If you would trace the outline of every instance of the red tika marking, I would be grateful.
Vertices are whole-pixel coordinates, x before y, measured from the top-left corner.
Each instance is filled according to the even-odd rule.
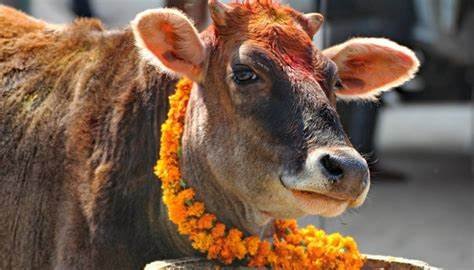
[[[234,8],[226,14],[226,23],[222,25],[216,25],[216,30],[220,40],[228,47],[232,47],[232,43],[238,43],[246,41],[250,41],[262,48],[275,57],[277,61],[283,68],[293,70],[297,73],[310,75],[314,73],[312,38],[307,30],[307,19],[300,13],[286,6],[278,4],[278,1],[265,0],[241,1],[229,4]]]

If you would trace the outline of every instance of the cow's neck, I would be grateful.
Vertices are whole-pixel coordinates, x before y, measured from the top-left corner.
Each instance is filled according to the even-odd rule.
[[[192,143],[184,140],[182,157],[180,165],[184,181],[195,190],[197,199],[205,204],[206,212],[215,214],[219,221],[223,222],[229,227],[234,227],[240,229],[247,235],[255,235],[266,236],[270,231],[267,220],[263,220],[242,200],[220,185],[212,171],[207,164],[206,158],[206,153],[202,153],[195,147],[186,147],[186,143]],[[169,221],[165,205],[161,201],[160,208],[160,236],[171,253],[171,256],[175,257],[190,256],[198,253],[192,248],[187,236],[180,235],[177,230],[177,227]],[[200,112],[195,108],[203,106],[191,98],[188,110],[186,125],[186,132],[191,132],[203,125],[198,121],[194,121],[193,117],[200,117]]]
[[[197,199],[205,203],[206,212],[215,214],[219,220],[227,225],[227,227],[232,227],[240,229],[247,235],[259,235],[261,238],[267,236],[271,229],[268,225],[268,223],[262,226],[261,221],[257,221],[258,218],[253,213],[248,205],[238,198],[230,195],[219,186],[213,177],[212,173],[206,169],[205,163],[192,153],[182,154],[187,158],[180,163],[185,166],[181,169],[183,176],[189,186],[195,189]],[[176,226],[169,219],[167,213],[167,209],[162,201],[160,204],[160,236],[171,256],[177,258],[187,256],[191,256],[199,254],[192,248],[191,243],[186,235],[180,235]]]
[[[228,226],[237,228],[248,234],[258,235],[262,234],[268,219],[262,220],[261,216],[254,212],[253,208],[242,199],[235,195],[231,191],[220,185],[221,181],[218,181],[208,166],[206,160],[204,160],[205,154],[203,153],[187,151],[187,153],[183,152],[183,164],[185,167],[181,169],[187,182],[196,190],[197,198],[205,203],[206,211],[210,213],[215,214],[219,221],[223,222]],[[235,179],[224,179],[228,181],[232,181]]]

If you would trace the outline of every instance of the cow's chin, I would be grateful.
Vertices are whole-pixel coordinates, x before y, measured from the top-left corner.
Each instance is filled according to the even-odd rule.
[[[340,198],[336,198],[326,194],[313,192],[301,191],[293,189],[289,189],[290,193],[294,198],[299,208],[307,215],[318,215],[326,217],[334,217],[342,214],[346,209],[351,208],[357,208],[363,204],[367,196],[370,186],[368,184],[364,191],[359,195],[357,199],[353,200],[345,200]]]
[[[369,186],[356,200],[336,198],[328,194],[296,190],[297,189],[284,188],[285,199],[280,200],[285,202],[288,207],[285,211],[262,211],[265,216],[279,219],[288,218],[297,218],[310,215],[316,215],[326,217],[333,217],[341,215],[349,208],[356,208],[363,204],[369,189]]]
[[[274,188],[269,192],[271,196],[265,196],[258,201],[255,205],[256,212],[262,224],[268,222],[273,219],[295,219],[307,216],[314,215],[326,217],[333,217],[341,215],[349,208],[356,208],[364,203],[371,184],[367,185],[365,189],[356,199],[344,196],[337,197],[333,193],[322,190],[318,192],[314,192],[298,189],[297,187],[286,185],[280,176],[279,181],[272,182],[276,184],[266,185]],[[268,201],[271,197],[271,202]]]
[[[318,193],[301,191],[286,189],[284,193],[286,198],[281,201],[285,201],[288,208],[285,210],[280,209],[276,211],[266,210],[268,211],[260,211],[264,216],[279,219],[287,219],[289,218],[294,219],[306,216],[313,215],[328,217],[334,217],[340,215],[345,212],[345,210],[353,206],[353,202],[349,200],[344,200],[333,198],[323,194]],[[276,201],[275,204],[279,204]]]
[[[314,196],[314,195],[310,198],[306,197],[306,195],[297,194],[292,196],[291,200],[293,200],[292,207],[291,209],[287,209],[287,211],[260,211],[264,216],[268,218],[281,219],[295,219],[306,216],[314,215],[326,217],[334,217],[342,214],[346,209],[350,207],[350,202],[331,199],[323,196]]]

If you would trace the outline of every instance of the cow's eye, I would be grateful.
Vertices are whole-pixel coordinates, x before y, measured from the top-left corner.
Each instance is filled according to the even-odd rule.
[[[340,90],[344,87],[342,83],[342,80],[340,78],[336,78],[336,80],[335,80],[333,88],[335,91]]]
[[[238,65],[233,68],[232,79],[238,84],[246,84],[254,82],[259,79],[258,78],[257,74],[249,67],[244,65]]]

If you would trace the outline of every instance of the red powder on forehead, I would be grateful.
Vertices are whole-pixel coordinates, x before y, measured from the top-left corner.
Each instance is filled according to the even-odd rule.
[[[284,65],[296,70],[300,70],[301,72],[312,73],[313,65],[313,49],[311,39],[300,30],[289,27],[274,26],[269,29],[264,29],[260,32],[255,33],[255,39],[260,39],[259,41],[262,46],[268,46],[269,52],[277,58],[282,60]]]
[[[282,64],[296,70],[307,73],[312,73],[313,67],[313,49],[311,39],[302,30],[297,28],[290,24],[288,25],[282,25],[268,26],[264,28],[255,27],[256,30],[251,33],[250,39],[255,40],[263,47],[268,49],[269,53],[274,55],[278,59],[282,61]]]
[[[308,28],[308,23],[302,14],[286,6],[280,4],[276,1],[268,0],[248,0],[241,2],[239,1],[230,5],[234,8],[227,14],[225,24],[216,26],[219,38],[226,42],[233,42],[237,43],[245,41],[251,41],[266,50],[284,65],[296,70],[307,73],[313,73],[313,50]]]
[[[261,6],[269,8],[273,7],[276,8],[280,8],[280,4],[279,1],[267,0],[247,0],[239,1],[241,0],[236,0],[230,5],[239,5],[250,10],[254,9],[259,6]]]
[[[300,28],[308,33],[309,33],[309,21],[301,13],[294,10],[290,7],[282,4],[275,0],[250,0],[238,1],[238,0],[230,5],[236,9],[228,15],[230,21],[239,21],[240,17],[244,17],[243,20],[251,18],[258,20],[262,24],[276,23],[287,24],[293,22],[298,23]]]

